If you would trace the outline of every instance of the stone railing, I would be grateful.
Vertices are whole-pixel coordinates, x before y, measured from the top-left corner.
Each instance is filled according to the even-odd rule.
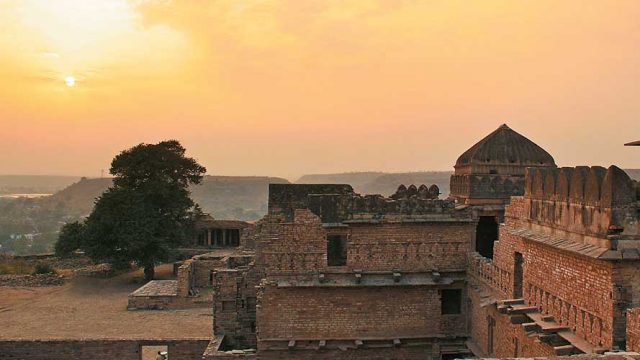
[[[470,277],[488,286],[497,292],[501,297],[506,298],[511,297],[510,295],[513,289],[511,273],[496,266],[491,260],[480,255],[474,252],[469,254],[468,273]]]
[[[611,324],[606,323],[603,318],[591,312],[585,310],[569,302],[564,300],[545,290],[528,283],[525,293],[525,301],[528,305],[537,307],[542,314],[553,316],[555,322],[561,325],[569,327],[573,331],[579,336],[582,337],[590,343],[595,346],[610,348],[612,345],[612,335]]]

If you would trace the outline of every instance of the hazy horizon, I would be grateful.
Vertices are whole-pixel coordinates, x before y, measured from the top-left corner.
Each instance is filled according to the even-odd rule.
[[[99,178],[101,169],[107,173],[113,155],[136,144],[176,139],[215,176],[275,176],[294,180],[303,175],[369,171],[399,172],[450,171],[459,155],[504,122],[551,153],[559,166],[596,165],[640,168],[640,149],[624,147],[624,143],[640,139],[640,54],[637,50],[640,39],[640,2],[634,0],[608,1],[481,1],[444,0],[426,1],[341,0],[319,1],[282,0],[218,1],[205,4],[164,0],[58,0],[52,3],[34,0],[0,0],[0,76],[4,79],[0,91],[0,173],[28,175],[82,174]]]

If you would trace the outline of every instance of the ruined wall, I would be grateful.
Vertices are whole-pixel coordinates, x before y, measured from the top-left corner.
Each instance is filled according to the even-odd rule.
[[[226,267],[226,257],[221,256],[219,257],[196,258],[193,265],[194,269],[193,274],[193,283],[195,287],[199,287],[203,288],[212,286],[212,280],[211,275],[213,270]]]
[[[293,222],[282,223],[278,217],[267,217],[259,227],[263,230],[256,245],[256,261],[258,268],[267,273],[313,273],[326,268],[326,232],[323,228],[319,218],[310,211],[301,209],[295,211],[295,218]]]
[[[188,297],[192,288],[194,287],[194,271],[193,260],[189,259],[184,262],[178,269],[177,274],[177,285],[178,283],[177,292],[178,297]]]
[[[224,335],[229,343],[235,348],[239,349],[256,347],[256,314],[257,292],[256,287],[260,281],[260,277],[251,264],[250,266],[233,269],[219,269],[214,272],[213,296],[214,300],[213,309],[213,333],[217,335]]]
[[[193,360],[200,359],[209,342],[209,339],[177,340],[141,340],[119,339],[106,339],[102,340],[0,340],[0,358],[5,359],[36,360],[66,360],[70,359],[79,360],[140,360],[141,352],[141,346],[167,346],[171,360]]]
[[[288,220],[292,220],[295,209],[305,209],[309,207],[309,194],[320,194],[348,196],[355,193],[350,185],[342,184],[269,184],[268,213],[272,215],[282,215]]]

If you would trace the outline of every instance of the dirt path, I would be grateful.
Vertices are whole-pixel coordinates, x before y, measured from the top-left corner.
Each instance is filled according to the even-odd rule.
[[[141,271],[137,271],[108,279],[79,278],[70,283],[60,287],[36,288],[0,288],[0,338],[6,339],[13,338],[61,339],[66,338],[174,338],[207,337],[211,335],[212,323],[211,308],[168,311],[126,311],[127,295],[140,286]],[[159,280],[170,278],[170,266],[161,266],[157,271]]]

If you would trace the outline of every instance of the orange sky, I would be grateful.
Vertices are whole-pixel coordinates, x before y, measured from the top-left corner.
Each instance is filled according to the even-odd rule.
[[[292,178],[305,173],[372,170],[391,171],[450,170],[459,154],[504,122],[546,148],[560,165],[598,164],[640,168],[640,149],[621,146],[640,137],[640,1],[514,0],[247,0],[185,1],[157,0],[0,0],[0,174],[65,174],[98,176],[118,151],[138,143],[176,138],[214,175],[271,175]],[[77,79],[73,88],[64,83],[68,75]]]

